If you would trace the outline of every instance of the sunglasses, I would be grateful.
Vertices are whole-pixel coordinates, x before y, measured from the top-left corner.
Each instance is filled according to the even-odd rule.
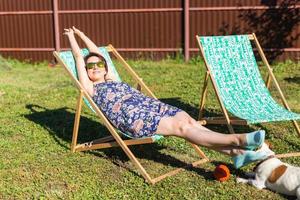
[[[89,69],[93,69],[95,65],[99,68],[104,68],[105,66],[105,62],[104,61],[100,61],[95,63],[94,62],[88,63],[86,64],[86,68]]]

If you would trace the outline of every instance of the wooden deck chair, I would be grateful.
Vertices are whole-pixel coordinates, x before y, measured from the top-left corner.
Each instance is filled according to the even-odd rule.
[[[135,156],[132,152],[128,147],[130,145],[136,145],[143,144],[152,143],[161,138],[163,136],[157,135],[153,137],[148,137],[137,139],[132,139],[134,138],[123,140],[119,134],[123,134],[128,137],[128,134],[117,131],[110,122],[96,105],[83,87],[78,80],[76,67],[75,66],[75,62],[71,51],[58,52],[54,51],[53,53],[56,58],[59,62],[66,70],[71,77],[79,91],[73,133],[71,148],[72,152],[106,148],[118,146],[122,148],[125,153],[134,164],[146,181],[153,184],[169,176],[172,176],[185,169],[186,167],[179,168],[155,178],[151,178]],[[108,129],[111,134],[111,136],[104,137],[93,141],[82,144],[77,144],[78,129],[79,127],[82,104],[83,100],[89,108],[93,110],[100,119]],[[144,83],[142,80],[126,62],[111,44],[106,47],[99,47],[102,56],[106,59],[108,66],[115,74],[119,81],[121,81],[119,74],[118,74],[110,57],[109,53],[112,52],[115,57],[122,63],[122,65],[132,77],[135,81],[139,90],[144,92],[151,97],[156,98],[150,90]],[[196,161],[186,166],[188,167],[191,166],[196,166],[203,163],[207,162],[209,160],[199,147],[195,144],[191,144],[201,158],[201,160]],[[82,53],[84,55],[88,55],[88,50],[83,48]]]
[[[282,92],[269,64],[257,39],[255,33],[247,35],[217,36],[206,37],[196,36],[200,49],[202,55],[204,59],[206,68],[206,72],[202,94],[200,101],[199,115],[198,119],[206,120],[207,124],[227,124],[230,133],[234,133],[232,125],[241,125],[288,120],[292,120],[298,134],[300,135],[300,130],[296,120],[300,120],[300,115],[295,113],[291,112],[286,100]],[[204,118],[203,115],[205,100],[207,92],[207,88],[209,79],[211,80],[214,89],[224,116],[225,117],[216,117]],[[268,71],[266,83],[262,79],[253,51],[250,41],[254,42],[263,62],[266,66]],[[283,103],[284,107],[278,104],[270,95],[269,88],[272,79]],[[300,153],[281,154],[279,157],[300,156]],[[228,111],[235,116],[229,117]]]

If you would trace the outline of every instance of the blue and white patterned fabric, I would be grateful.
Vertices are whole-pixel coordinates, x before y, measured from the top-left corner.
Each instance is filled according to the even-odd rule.
[[[254,123],[300,119],[300,115],[287,110],[277,103],[271,96],[261,76],[254,56],[253,51],[248,35],[238,35],[234,36],[223,36],[199,37],[210,72],[212,77],[215,81],[220,97],[226,108],[229,112],[240,118],[247,120],[248,123]]]
[[[146,96],[137,90],[131,87],[127,84],[122,82],[115,82],[111,81],[109,82],[105,82],[94,85],[94,91],[93,100],[110,121],[116,127],[123,132],[126,132],[131,137],[137,138],[153,136],[157,129],[159,123],[162,117],[168,117],[175,116],[177,112],[180,112],[181,110],[175,107],[166,104],[160,101],[150,97]]]

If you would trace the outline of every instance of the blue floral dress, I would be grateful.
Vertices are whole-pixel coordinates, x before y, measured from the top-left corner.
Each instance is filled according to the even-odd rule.
[[[140,138],[138,137],[152,136],[156,131],[159,123],[162,117],[174,116],[182,110],[164,103],[160,101],[146,96],[137,90],[131,87],[127,84],[122,82],[107,82],[99,83],[94,85],[94,91],[93,100],[114,126],[123,132],[129,133],[131,137]]]

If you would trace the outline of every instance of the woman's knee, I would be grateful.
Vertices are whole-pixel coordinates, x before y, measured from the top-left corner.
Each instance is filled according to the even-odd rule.
[[[156,132],[157,133],[165,135],[171,135],[185,138],[188,133],[189,133],[189,129],[197,123],[196,120],[195,120],[189,116],[186,112],[179,112],[181,113],[177,113],[174,117],[170,117],[162,118],[162,119],[159,124],[158,128]]]
[[[189,116],[187,117],[182,118],[175,120],[174,121],[174,126],[173,124],[174,130],[174,135],[184,138],[186,138],[188,134],[189,134],[191,129],[192,129],[196,122],[194,119]]]

